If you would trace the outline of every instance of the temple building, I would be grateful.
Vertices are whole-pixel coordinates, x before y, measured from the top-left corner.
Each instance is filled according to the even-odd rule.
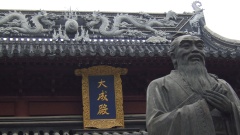
[[[201,37],[205,41],[206,65],[208,71],[229,82],[237,94],[240,95],[240,41],[226,38],[213,32],[207,25],[204,18],[203,10],[198,6],[199,2],[193,2],[192,6],[194,11],[190,13],[177,13],[170,11],[163,13],[150,14],[141,12],[137,13],[91,12],[67,11],[18,11],[0,10],[0,87],[1,91],[0,96],[0,135],[71,135],[75,134],[94,135],[110,134],[119,135],[124,134],[147,135],[145,115],[146,111],[146,89],[151,80],[155,79],[170,73],[173,68],[171,60],[167,54],[171,40],[176,33],[181,32],[187,33]],[[101,65],[110,66],[120,68],[124,68],[128,70],[125,75],[121,75],[124,118],[124,128],[114,127],[106,130],[93,128],[89,129],[83,129],[82,76],[75,76],[75,70],[78,69],[88,68]]]

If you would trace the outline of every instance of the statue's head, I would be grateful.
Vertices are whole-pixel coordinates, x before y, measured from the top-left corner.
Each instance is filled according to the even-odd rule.
[[[205,65],[205,61],[204,46],[204,42],[199,37],[190,35],[183,35],[174,39],[171,44],[169,52],[169,55],[171,58],[175,69],[178,69],[178,65],[183,65],[181,64],[187,65],[201,62],[204,66]]]

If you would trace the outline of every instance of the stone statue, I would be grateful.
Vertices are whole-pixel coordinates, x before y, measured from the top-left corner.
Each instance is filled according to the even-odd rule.
[[[181,35],[173,40],[169,51],[169,55],[171,58],[175,69],[168,75],[152,81],[148,86],[147,95],[146,123],[149,135],[223,135],[240,135],[240,101],[236,94],[229,84],[225,81],[216,77],[216,76],[207,72],[205,65],[204,44],[202,40],[198,37],[190,35]]]

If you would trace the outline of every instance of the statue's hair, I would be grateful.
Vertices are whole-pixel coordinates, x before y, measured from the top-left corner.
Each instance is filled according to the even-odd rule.
[[[173,34],[171,45],[170,43],[170,47],[168,53],[170,57],[170,54],[174,52],[175,49],[179,43],[179,41],[178,43],[179,37],[186,35],[190,35],[189,34],[182,32],[177,32],[174,36]]]
[[[175,59],[173,59],[172,54],[176,53],[174,52],[178,46],[179,42],[178,43],[178,38],[176,38],[171,42],[170,47],[168,52],[168,56],[170,56],[174,67],[176,69],[177,68],[177,64]]]

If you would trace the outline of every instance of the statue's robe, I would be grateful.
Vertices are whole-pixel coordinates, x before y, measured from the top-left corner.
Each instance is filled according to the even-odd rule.
[[[147,94],[147,101],[146,120],[147,128],[149,135],[226,135],[240,135],[240,102],[235,92],[228,83],[221,79],[216,79],[217,82],[222,84],[228,92],[226,96],[228,97],[231,102],[232,106],[232,113],[227,115],[222,113],[216,109],[210,111],[208,104],[202,96],[193,92],[189,86],[182,78],[178,72],[174,70],[170,74],[164,77],[155,80],[150,83],[148,87]]]

